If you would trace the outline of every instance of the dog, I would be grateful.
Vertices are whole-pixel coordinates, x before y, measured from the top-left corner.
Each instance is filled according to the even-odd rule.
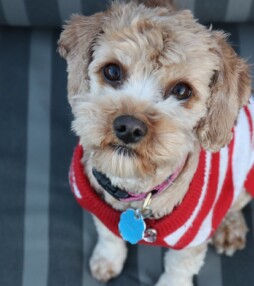
[[[71,187],[77,201],[93,215],[99,238],[90,260],[90,266],[93,277],[103,282],[119,275],[123,268],[127,253],[126,242],[166,246],[171,249],[165,255],[165,270],[155,286],[193,286],[192,278],[200,269],[203,264],[208,243],[212,242],[220,253],[231,255],[237,250],[244,248],[247,229],[241,210],[250,200],[254,192],[254,139],[253,135],[254,117],[254,105],[250,103],[251,85],[249,66],[243,59],[239,58],[227,42],[226,35],[220,31],[215,31],[200,24],[194,18],[189,10],[175,11],[171,1],[147,1],[124,3],[113,3],[108,10],[88,17],[76,15],[65,25],[58,42],[60,55],[67,60],[68,72],[68,98],[74,117],[72,128],[79,138],[79,143],[74,152],[69,175]]]

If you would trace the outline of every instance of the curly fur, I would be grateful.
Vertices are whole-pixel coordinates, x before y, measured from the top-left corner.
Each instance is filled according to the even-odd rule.
[[[87,173],[94,188],[103,195],[105,200],[116,209],[123,210],[129,207],[140,207],[140,202],[122,203],[107,194],[98,184],[92,174],[92,166],[96,168],[107,175],[115,185],[137,192],[145,192],[163,181],[167,175],[174,171],[182,160],[188,154],[189,160],[174,185],[170,189],[154,199],[151,205],[154,217],[159,218],[171,212],[175,206],[181,202],[188,189],[189,184],[197,167],[200,148],[212,151],[217,151],[230,142],[232,128],[241,107],[247,103],[250,95],[250,81],[249,68],[245,61],[239,58],[227,43],[227,37],[223,32],[213,31],[198,23],[193,17],[190,11],[173,11],[171,1],[137,1],[126,4],[114,3],[108,10],[89,17],[74,15],[64,28],[58,43],[60,55],[66,59],[68,64],[68,97],[74,114],[73,129],[80,138],[80,142],[86,151],[83,159]],[[201,268],[206,246],[187,252],[174,252],[173,258],[166,258],[166,272],[157,285],[180,285],[191,285],[191,277]],[[105,281],[120,273],[126,256],[125,245],[116,239],[113,244],[108,243],[108,256],[103,252],[100,238],[91,262],[91,268],[94,275],[99,280]],[[147,136],[138,143],[129,145],[134,155],[128,157],[117,153],[110,146],[121,144],[112,127],[114,119],[121,115],[133,115],[144,122],[148,128]],[[123,78],[117,87],[107,83],[102,74],[103,67],[110,63],[115,63],[121,66],[123,73]],[[189,100],[181,102],[173,96],[168,96],[170,90],[178,82],[187,83],[192,89],[192,96]],[[116,244],[123,254],[118,262],[120,266],[116,270],[113,262],[116,257],[111,252]],[[106,230],[98,226],[99,236],[110,237]],[[100,271],[99,260],[104,257],[103,267],[110,272]],[[185,270],[178,271],[184,259],[186,266]],[[171,284],[163,278],[169,271]],[[194,252],[199,252],[195,261],[191,262]]]

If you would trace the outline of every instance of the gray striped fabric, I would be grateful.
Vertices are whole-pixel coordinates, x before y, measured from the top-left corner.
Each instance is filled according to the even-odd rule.
[[[32,31],[30,43],[28,104],[27,129],[27,148],[26,171],[25,205],[24,228],[24,251],[23,274],[23,286],[33,286],[35,279],[38,279],[37,286],[42,286],[46,284],[48,274],[49,236],[48,232],[49,224],[49,218],[48,214],[49,202],[50,154],[50,113],[51,75],[52,39],[51,33],[43,31]],[[34,211],[34,207],[39,200],[40,204],[36,214]],[[43,211],[44,215],[40,215],[40,211]]]
[[[71,114],[66,98],[66,65],[56,52],[56,44],[60,30],[1,27],[0,32],[0,120],[1,139],[0,145],[0,286],[97,286],[102,285],[91,277],[88,266],[90,256],[97,239],[96,232],[90,214],[83,212],[74,199],[70,191],[67,178],[69,165],[73,149],[77,140],[70,131]],[[195,281],[195,286],[254,286],[254,203],[244,209],[249,228],[247,248],[237,253],[233,259],[217,255],[211,247],[208,253],[205,265]],[[123,273],[117,278],[107,283],[108,286],[153,286],[163,270],[163,256],[166,250],[160,248],[145,246],[129,246],[129,255]],[[249,59],[250,63],[254,63],[253,54],[254,49],[253,24],[232,24],[222,25],[215,25],[215,28],[224,29],[232,33],[231,39],[237,52]],[[61,15],[66,15],[70,3],[66,2],[66,6],[61,11]],[[72,4],[78,9],[84,9],[76,0]]]
[[[0,0],[0,24],[8,25],[33,26],[37,26],[60,27],[69,17],[73,13],[82,13],[85,15],[90,15],[94,13],[105,9],[111,0]],[[174,0],[178,8],[183,9],[191,9],[197,18],[204,22],[239,22],[254,21],[254,0],[216,0],[212,1],[208,0]]]

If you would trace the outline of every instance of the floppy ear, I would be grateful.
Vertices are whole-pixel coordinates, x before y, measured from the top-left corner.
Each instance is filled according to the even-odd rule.
[[[67,60],[68,68],[68,97],[70,104],[72,95],[80,93],[88,88],[88,76],[87,69],[92,57],[92,48],[93,44],[96,40],[96,38],[101,32],[103,13],[98,13],[88,17],[77,15],[72,15],[70,21],[68,21],[63,30],[58,41],[58,51],[61,56]]]
[[[251,84],[249,68],[245,61],[239,58],[231,47],[227,44],[225,38],[227,37],[221,32],[212,32],[218,44],[217,48],[211,52],[218,54],[220,61],[220,66],[215,72],[210,85],[211,90],[211,94],[207,104],[207,113],[204,118],[202,118],[197,129],[197,133],[201,146],[205,149],[213,152],[217,152],[231,141],[232,137],[232,130],[240,109],[243,106],[247,104],[251,93]]]

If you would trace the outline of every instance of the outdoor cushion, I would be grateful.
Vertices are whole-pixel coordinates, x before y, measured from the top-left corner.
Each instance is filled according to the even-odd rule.
[[[90,15],[94,13],[105,9],[109,5],[110,1],[104,0],[0,0],[0,24],[8,25],[29,26],[38,26],[57,27],[61,26],[72,13],[78,13],[86,15]],[[195,16],[201,21],[206,23],[223,22],[245,22],[254,20],[254,0],[218,0],[214,1],[206,0],[174,0],[178,8],[193,10]]]
[[[102,285],[92,278],[88,266],[88,262],[97,238],[96,232],[90,215],[82,210],[71,193],[68,181],[68,171],[73,149],[78,140],[71,131],[71,112],[67,101],[66,82],[66,63],[56,52],[60,29],[46,29],[11,27],[0,27],[0,128],[1,132],[0,149],[0,286],[97,286]],[[211,247],[204,266],[195,281],[195,286],[249,286],[254,285],[254,205],[252,201],[244,210],[249,229],[246,249],[235,254],[233,258],[217,255]],[[107,283],[108,286],[153,286],[163,270],[163,256],[166,250],[158,247],[129,245],[129,255],[123,273],[117,278]],[[253,53],[254,49],[253,24],[215,24],[214,28],[226,30],[232,34],[230,41],[238,53],[249,60],[249,63],[254,64]]]

